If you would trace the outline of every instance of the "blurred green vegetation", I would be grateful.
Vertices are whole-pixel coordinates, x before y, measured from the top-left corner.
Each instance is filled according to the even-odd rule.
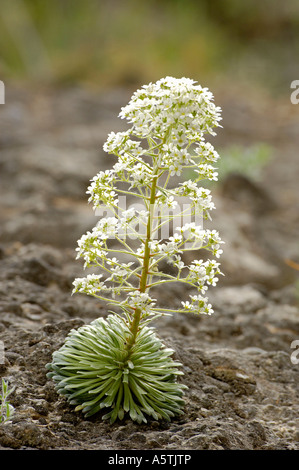
[[[264,168],[270,161],[273,157],[273,150],[271,146],[262,142],[247,146],[233,145],[221,150],[221,158],[217,163],[219,180],[223,180],[227,175],[234,173],[244,174],[254,181],[259,181],[262,177],[262,172]]]
[[[131,85],[146,83],[166,75],[188,76],[205,82],[212,79],[224,82],[232,77],[263,84],[276,89],[296,78],[295,68],[298,55],[299,19],[299,2],[295,0],[285,0],[281,2],[253,0],[248,1],[232,0],[82,0],[1,0],[0,19],[0,73],[3,78],[60,84],[83,83],[99,87]]]
[[[231,174],[241,174],[258,183],[263,178],[263,170],[271,161],[274,157],[274,150],[269,144],[262,142],[257,142],[250,145],[231,145],[217,149],[221,157],[215,165],[218,173],[218,179],[221,183],[225,178]],[[194,170],[190,169],[184,170],[184,179],[193,179],[197,176]],[[214,186],[215,182],[206,180],[201,182],[202,186],[209,187]]]

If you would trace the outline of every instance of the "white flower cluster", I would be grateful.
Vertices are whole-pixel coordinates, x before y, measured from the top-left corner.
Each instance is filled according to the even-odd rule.
[[[152,310],[155,304],[156,299],[151,298],[147,293],[142,293],[138,290],[135,290],[135,291],[128,293],[127,300],[125,304],[132,308],[133,310],[140,309],[144,317],[153,315],[152,314]]]
[[[199,295],[191,295],[190,297],[191,301],[182,302],[185,311],[195,313],[206,314],[210,315],[214,312],[211,305],[206,298]]]
[[[86,293],[119,305],[126,314],[140,311],[142,318],[154,314],[166,313],[174,309],[156,307],[156,300],[149,296],[150,287],[181,281],[197,290],[197,294],[192,293],[189,301],[182,301],[182,311],[211,314],[212,309],[205,295],[209,285],[216,285],[220,273],[219,263],[214,260],[205,261],[196,259],[188,266],[184,261],[184,253],[193,249],[207,249],[215,258],[220,258],[222,241],[217,231],[204,230],[202,226],[192,221],[176,227],[171,236],[158,238],[159,231],[170,219],[169,210],[178,210],[178,198],[187,198],[190,203],[190,215],[200,214],[204,218],[210,218],[209,212],[215,208],[210,190],[197,185],[202,180],[217,180],[217,172],[214,166],[219,157],[213,146],[204,139],[205,134],[215,135],[214,128],[219,126],[221,108],[214,105],[212,92],[189,79],[167,77],[143,87],[134,93],[128,105],[121,109],[120,117],[126,119],[131,127],[127,131],[110,133],[104,146],[105,151],[119,158],[111,169],[99,172],[92,180],[87,192],[95,210],[103,206],[112,210],[112,216],[103,217],[92,231],[82,236],[78,242],[77,257],[85,260],[85,267],[100,267],[104,275],[91,275],[74,281],[74,292]],[[144,204],[142,209],[134,207],[119,210],[120,196],[133,196]],[[194,170],[195,179],[173,184],[185,168]],[[174,275],[159,270],[161,261],[168,261],[178,273]],[[134,235],[140,243],[138,247],[130,245],[124,234]],[[133,257],[127,264],[117,259],[118,253]],[[108,243],[112,237],[121,245],[118,249]],[[155,215],[155,208],[161,212],[160,222]]]
[[[181,142],[178,146],[177,142],[170,142],[169,144],[165,144],[162,146],[163,154],[159,159],[158,163],[161,167],[165,167],[169,168],[170,176],[179,175],[181,174],[183,167],[191,163],[194,163],[187,149],[183,147],[186,143]]]
[[[88,232],[81,237],[78,241],[78,247],[76,248],[77,254],[77,259],[82,257],[85,261],[84,267],[88,267],[95,263],[96,263],[97,259],[105,259],[108,254],[104,249],[104,242],[102,236],[103,236],[102,232],[97,227],[93,227],[92,232]]]
[[[209,260],[205,262],[201,260],[194,260],[189,267],[189,272],[188,279],[195,283],[199,285],[202,293],[204,293],[207,289],[206,283],[210,285],[216,285],[217,279],[214,274],[218,271],[219,264],[213,260]]]
[[[89,274],[84,278],[76,278],[73,283],[74,287],[74,291],[72,292],[77,292],[84,293],[90,295],[94,295],[100,290],[104,287],[104,283],[99,280],[102,278],[102,275]]]
[[[207,88],[203,88],[193,80],[186,78],[177,79],[172,77],[166,77],[156,82],[145,85],[134,93],[131,100],[128,105],[122,108],[120,115],[121,118],[126,118],[133,126],[132,133],[138,137],[144,138],[151,137],[164,140],[165,136],[171,130],[171,141],[177,145],[181,146],[191,142],[195,142],[204,133],[214,134],[213,128],[219,125],[220,117],[220,108],[216,107],[213,102],[213,95]]]
[[[93,202],[95,208],[99,207],[102,203],[108,206],[112,205],[114,206],[118,203],[117,195],[114,189],[115,176],[112,170],[100,171],[93,179],[90,186],[88,187],[87,194],[90,194],[89,202]]]
[[[208,212],[214,209],[215,206],[212,200],[211,192],[208,188],[198,187],[194,181],[189,180],[179,184],[181,185],[177,189],[177,195],[188,197],[197,207],[197,209],[202,211],[203,215],[207,217]]]

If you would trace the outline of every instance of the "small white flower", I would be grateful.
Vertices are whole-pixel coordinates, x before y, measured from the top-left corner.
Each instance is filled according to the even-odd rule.
[[[181,303],[183,306],[185,310],[190,310],[188,311],[192,310],[192,304],[188,301],[182,301]]]
[[[182,170],[182,166],[178,164],[172,164],[172,166],[171,164],[169,168],[170,174],[171,176],[180,175]]]

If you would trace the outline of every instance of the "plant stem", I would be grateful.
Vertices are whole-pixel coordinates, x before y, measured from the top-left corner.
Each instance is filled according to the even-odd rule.
[[[139,290],[142,294],[146,291],[149,271],[150,251],[149,243],[151,239],[152,231],[152,226],[154,209],[156,190],[158,176],[157,171],[154,174],[151,189],[149,205],[149,213],[148,217],[147,226],[146,239],[144,243],[144,256],[143,263],[142,272],[140,280]],[[135,342],[139,327],[142,312],[140,308],[136,308],[134,315],[133,320],[130,327],[131,335],[130,339],[128,340],[127,347],[129,352]]]

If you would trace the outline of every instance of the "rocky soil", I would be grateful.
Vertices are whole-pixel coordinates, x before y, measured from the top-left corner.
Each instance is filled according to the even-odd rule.
[[[0,338],[5,348],[0,374],[14,389],[10,401],[16,410],[10,422],[0,426],[0,449],[65,449],[69,450],[178,449],[237,449],[258,450],[299,449],[299,426],[298,365],[291,361],[291,342],[299,338],[298,280],[299,244],[298,140],[299,110],[287,101],[275,102],[262,96],[215,93],[217,103],[223,107],[223,128],[213,143],[218,147],[239,143],[249,145],[258,141],[268,142],[273,147],[273,158],[263,173],[261,182],[252,181],[244,175],[230,175],[215,188],[216,209],[212,223],[226,242],[221,262],[225,276],[217,287],[209,290],[215,313],[212,317],[177,316],[161,318],[155,326],[166,344],[173,348],[185,374],[182,379],[187,386],[185,414],[170,423],[151,421],[146,425],[138,425],[128,419],[112,425],[101,420],[101,414],[85,419],[56,394],[53,383],[46,378],[45,364],[50,362],[52,353],[62,345],[68,332],[107,313],[106,306],[86,296],[71,296],[72,280],[82,274],[82,266],[75,258],[76,239],[95,225],[95,217],[85,195],[89,180],[101,169],[109,168],[113,157],[103,154],[102,145],[109,131],[123,129],[124,123],[117,118],[120,107],[127,103],[131,90],[116,90],[99,94],[78,89],[33,91],[17,88],[7,91],[6,104],[0,108]],[[160,301],[166,305],[175,304],[185,295],[182,288],[160,292]]]

